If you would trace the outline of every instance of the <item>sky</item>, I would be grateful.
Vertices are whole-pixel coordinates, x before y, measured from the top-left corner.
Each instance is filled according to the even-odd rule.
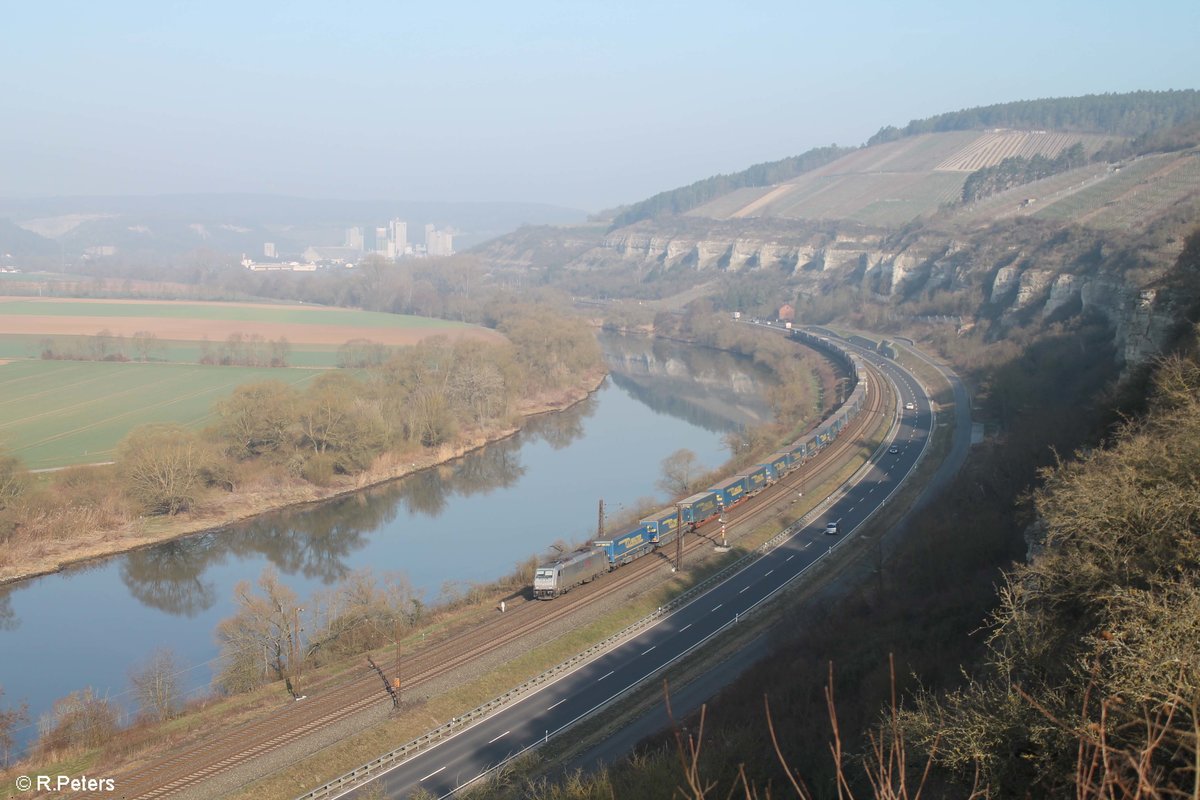
[[[542,202],[596,212],[706,177],[830,144],[860,145],[882,126],[969,107],[1024,99],[1152,89],[1200,88],[1200,3],[1190,0],[1123,2],[861,0],[857,2],[624,2],[406,2],[75,2],[0,0],[0,197],[243,192],[337,199]]]

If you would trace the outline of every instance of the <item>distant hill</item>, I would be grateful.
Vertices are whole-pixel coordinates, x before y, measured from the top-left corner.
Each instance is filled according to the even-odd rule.
[[[1095,95],[1016,102],[963,110],[911,122],[903,128],[885,127],[860,148],[820,148],[793,158],[754,166],[736,174],[714,176],[625,207],[614,219],[613,229],[650,219],[682,215],[721,220],[764,218],[825,221],[842,220],[882,227],[904,226],[917,218],[952,212],[964,202],[996,197],[1028,214],[1044,214],[1047,196],[1064,199],[1069,188],[1105,182],[1107,165],[1164,152],[1184,153],[1200,145],[1200,90]],[[1192,164],[1186,158],[1169,172],[1171,187],[1153,186],[1156,204],[1172,202],[1188,195]],[[1093,190],[1083,213],[1091,213],[1093,200],[1105,203],[1113,199]],[[1121,188],[1122,203],[1132,196]],[[1076,213],[1059,207],[1064,217]],[[1048,189],[1034,183],[1049,180]],[[963,192],[969,180],[973,190]]]
[[[33,255],[42,251],[76,256],[93,247],[114,247],[118,253],[147,255],[179,253],[202,248],[228,253],[261,254],[264,242],[274,242],[281,255],[298,255],[309,245],[341,245],[346,227],[381,227],[394,217],[407,221],[410,241],[421,242],[426,222],[455,231],[455,247],[460,250],[525,225],[578,223],[586,219],[583,211],[535,203],[452,203],[331,200],[245,194],[200,194],[186,195],[29,198],[0,198],[0,251]]]

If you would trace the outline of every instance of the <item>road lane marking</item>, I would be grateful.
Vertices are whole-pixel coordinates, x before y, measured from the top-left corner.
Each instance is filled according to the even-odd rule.
[[[765,573],[764,577],[768,577],[769,575],[773,573],[774,570],[772,569]]]
[[[813,542],[809,541],[805,543],[803,547],[806,548],[808,548],[812,543]]]
[[[720,609],[723,605],[724,604],[719,604],[719,605],[713,608],[712,611],[714,612]]]
[[[601,681],[614,674],[614,671],[610,671],[600,678],[599,678],[597,682]]]
[[[447,767],[443,766],[438,769],[418,780],[422,782],[426,780],[443,771]]]
[[[567,698],[562,698],[564,699],[560,700],[549,707],[548,708],[547,710],[551,710],[555,708],[565,702]]]
[[[490,744],[495,742],[507,735],[511,731],[506,731],[499,735],[488,742]]]
[[[683,627],[679,632],[681,633],[692,627],[692,623],[689,623],[689,624]]]
[[[789,555],[785,560],[785,562],[788,561],[792,560],[795,556],[795,554],[791,554],[793,555]]]
[[[656,649],[656,646],[651,646],[650,648],[640,654],[644,656],[655,649]]]
[[[751,587],[748,585],[738,592],[740,593],[739,594],[743,593],[749,589]]]

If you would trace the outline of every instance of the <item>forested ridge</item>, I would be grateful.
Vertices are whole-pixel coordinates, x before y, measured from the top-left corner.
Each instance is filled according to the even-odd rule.
[[[912,121],[902,128],[891,126],[884,127],[867,141],[868,146],[926,133],[993,128],[1046,129],[1061,131],[1105,133],[1132,138],[1179,125],[1200,118],[1200,90],[1147,91],[1027,100],[972,108]]]

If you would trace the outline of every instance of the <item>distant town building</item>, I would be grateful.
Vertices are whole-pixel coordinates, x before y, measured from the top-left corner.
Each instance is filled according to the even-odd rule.
[[[332,247],[310,246],[302,254],[302,258],[307,262],[337,266],[351,266],[362,257],[362,251],[351,247]]]
[[[394,251],[394,257],[400,258],[408,252],[407,231],[407,223],[397,218],[389,222],[389,240]]]
[[[453,254],[452,233],[448,231],[438,231],[433,224],[425,224],[425,246],[426,254],[431,257],[440,256],[449,256]]]
[[[345,240],[344,247],[350,249],[354,250],[360,253],[364,250],[364,239],[362,229],[358,227],[347,228],[345,235]]]
[[[317,263],[307,262],[282,262],[276,261],[264,263],[256,262],[243,255],[241,263],[244,268],[253,271],[281,271],[304,272],[314,272],[318,267]]]
[[[275,244],[271,242],[268,242],[263,245],[264,257],[267,258],[274,259],[278,258],[278,255]]]

